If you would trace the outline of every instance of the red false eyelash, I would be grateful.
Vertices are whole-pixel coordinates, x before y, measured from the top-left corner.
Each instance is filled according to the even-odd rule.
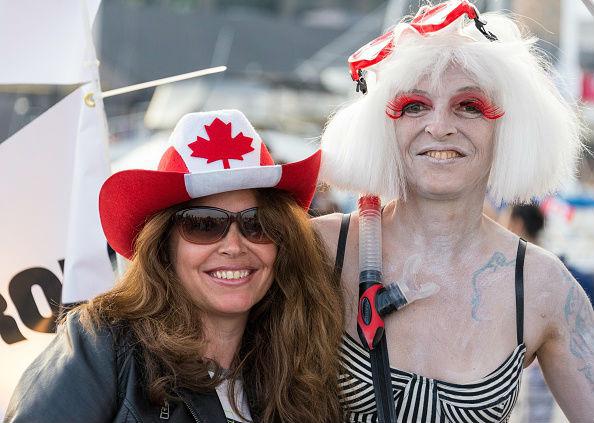
[[[408,104],[415,103],[421,103],[427,105],[427,100],[423,97],[418,95],[404,94],[398,96],[394,99],[388,102],[386,109],[386,115],[392,119],[396,119],[400,118],[403,114],[403,110]]]
[[[477,109],[485,118],[490,119],[498,119],[502,117],[506,113],[493,103],[488,100],[481,95],[476,94],[472,94],[470,98],[467,94],[459,98],[454,100],[454,102],[463,106],[471,106]]]

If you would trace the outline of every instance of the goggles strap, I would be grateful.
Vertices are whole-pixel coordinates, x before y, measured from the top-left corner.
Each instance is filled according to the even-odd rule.
[[[499,39],[492,33],[484,28],[486,24],[486,22],[481,21],[478,16],[478,14],[477,13],[477,17],[474,18],[474,23],[477,28],[487,39],[491,41],[495,41]]]
[[[358,70],[357,72],[359,77],[356,82],[356,92],[361,92],[362,94],[366,94],[367,92],[367,83],[364,77],[362,70]]]

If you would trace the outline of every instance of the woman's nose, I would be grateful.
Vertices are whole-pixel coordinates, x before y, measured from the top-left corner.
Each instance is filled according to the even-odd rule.
[[[431,119],[427,124],[424,130],[434,138],[438,140],[442,140],[448,137],[457,133],[457,129],[455,125],[455,119],[448,110],[435,110],[431,115]]]
[[[246,240],[241,233],[237,224],[234,221],[231,225],[227,233],[220,242],[219,251],[221,254],[232,255],[237,255],[241,254],[245,252],[246,246],[245,244]]]

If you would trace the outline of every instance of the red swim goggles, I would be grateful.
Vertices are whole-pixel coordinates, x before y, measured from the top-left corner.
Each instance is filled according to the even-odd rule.
[[[452,0],[433,6],[422,6],[408,26],[420,34],[426,34],[438,31],[446,27],[464,15],[473,20],[477,28],[488,40],[493,41],[497,40],[496,36],[484,28],[487,23],[480,20],[478,11],[475,6],[465,0]],[[393,51],[395,40],[394,30],[390,30],[362,47],[350,56],[348,60],[350,72],[352,79],[357,82],[357,90],[365,94],[368,89],[362,71],[380,62]]]

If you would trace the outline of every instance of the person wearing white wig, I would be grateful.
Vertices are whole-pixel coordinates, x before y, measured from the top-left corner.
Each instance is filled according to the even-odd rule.
[[[525,242],[481,213],[486,195],[498,202],[521,203],[555,192],[574,177],[576,162],[582,150],[582,129],[573,109],[555,87],[547,59],[535,46],[535,39],[525,35],[509,17],[495,13],[482,15],[469,3],[463,0],[423,7],[412,20],[403,21],[353,54],[348,61],[357,89],[367,93],[334,113],[322,134],[322,179],[333,186],[390,199],[381,211],[383,278],[386,283],[404,281],[417,290],[432,283],[437,292],[383,317],[397,422],[507,422],[516,402],[523,368],[537,358],[554,396],[571,422],[591,422],[594,417],[594,313],[583,291],[557,257],[539,247]],[[377,421],[377,406],[371,381],[370,355],[357,339],[359,214],[354,212],[349,220],[337,213],[313,220],[339,265],[346,298],[346,327],[342,348],[341,399],[348,422]]]

